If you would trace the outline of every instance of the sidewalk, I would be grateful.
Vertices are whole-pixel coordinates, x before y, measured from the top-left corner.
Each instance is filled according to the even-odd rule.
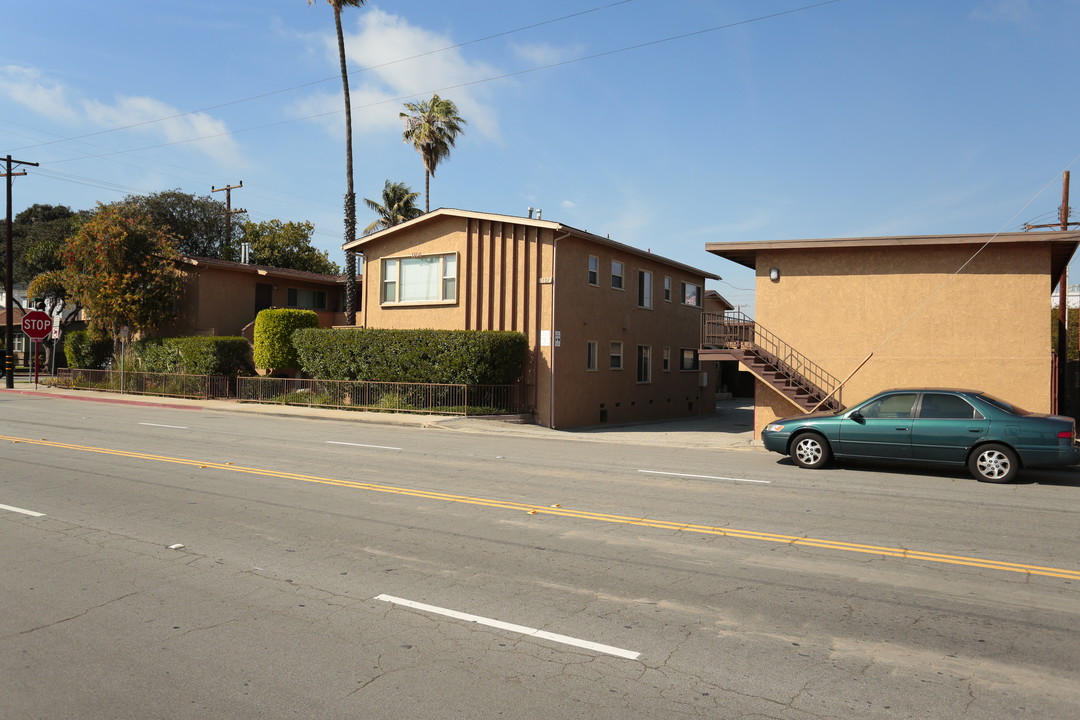
[[[245,403],[229,400],[197,400],[57,388],[33,383],[32,379],[16,378],[15,387],[8,391],[0,381],[0,397],[5,393],[72,399],[84,401],[196,410],[307,418],[346,422],[354,422],[437,428],[452,431],[572,440],[675,447],[762,450],[761,445],[753,440],[753,406],[750,400],[719,401],[713,416],[624,425],[612,425],[556,431],[539,425],[508,422],[492,417],[470,417],[344,410],[288,405]]]

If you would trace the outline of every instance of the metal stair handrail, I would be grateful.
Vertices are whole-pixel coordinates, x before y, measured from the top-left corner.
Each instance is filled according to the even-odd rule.
[[[737,350],[748,350],[775,366],[792,380],[812,393],[841,405],[840,392],[840,380],[785,342],[744,313],[735,310],[722,313],[703,313],[703,347],[714,347]]]

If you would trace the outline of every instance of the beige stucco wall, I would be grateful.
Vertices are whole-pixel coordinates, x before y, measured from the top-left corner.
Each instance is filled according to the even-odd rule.
[[[1048,246],[990,245],[972,259],[978,245],[761,251],[757,256],[756,321],[839,379],[844,380],[871,352],[874,356],[849,380],[841,395],[847,406],[883,389],[906,386],[951,386],[984,390],[1037,412],[1050,411],[1050,325],[1047,315],[1051,255]],[[759,382],[755,433],[777,417],[802,412]],[[768,279],[772,267],[781,271],[778,283]]]

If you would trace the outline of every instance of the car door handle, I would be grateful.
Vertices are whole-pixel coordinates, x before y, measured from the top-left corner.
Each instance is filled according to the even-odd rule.
[[[904,426],[899,426],[895,428],[895,429],[899,431],[904,431],[908,430],[908,428]]]

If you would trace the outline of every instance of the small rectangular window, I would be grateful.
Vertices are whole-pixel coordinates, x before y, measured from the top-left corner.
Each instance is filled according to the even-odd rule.
[[[680,370],[689,371],[695,371],[699,369],[698,349],[681,349],[681,359]]]
[[[394,259],[388,259],[383,261],[383,282],[382,303],[393,303],[398,301],[397,287],[398,275],[398,260]]]
[[[682,283],[682,304],[697,307],[702,307],[702,299],[701,288],[699,285],[688,283]]]
[[[662,352],[662,370],[665,372],[669,372],[671,363],[671,351],[670,347],[664,346]]]
[[[326,295],[325,291],[308,290],[293,288],[287,289],[287,306],[291,308],[311,309],[322,310],[326,309]]]
[[[598,369],[597,362],[598,364],[598,343],[595,341],[588,341],[587,346],[587,370],[594,371]]]
[[[623,278],[624,268],[623,263],[616,261],[611,261],[611,287],[614,289],[624,289],[624,284]]]
[[[637,383],[651,383],[651,346],[637,346]]]
[[[588,284],[593,285],[599,285],[599,258],[596,256],[589,256],[588,261]]]
[[[664,276],[663,295],[663,299],[667,302],[671,302],[672,296],[672,281],[670,277]]]
[[[639,271],[638,276],[638,306],[643,308],[652,309],[652,273],[647,271]]]
[[[613,341],[610,343],[609,360],[609,368],[613,370],[622,370],[622,342],[618,341]]]

